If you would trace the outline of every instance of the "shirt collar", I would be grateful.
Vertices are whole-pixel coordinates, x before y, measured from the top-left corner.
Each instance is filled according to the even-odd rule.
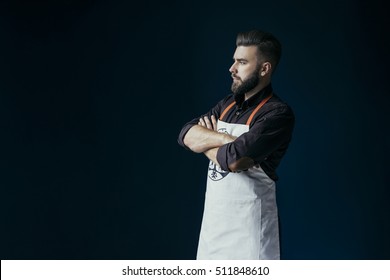
[[[238,108],[245,109],[254,105],[258,104],[259,102],[273,92],[272,86],[270,82],[268,85],[258,92],[251,97],[247,100],[245,100],[245,96],[244,95],[240,96],[234,96],[236,103],[236,105]]]

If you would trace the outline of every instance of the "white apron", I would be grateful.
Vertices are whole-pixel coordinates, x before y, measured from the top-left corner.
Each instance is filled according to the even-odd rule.
[[[278,220],[277,208],[275,194],[275,182],[267,176],[259,166],[237,173],[223,171],[210,160],[203,217],[197,255],[197,259],[265,259],[269,260],[280,259]],[[249,130],[249,121],[246,125],[227,123],[219,120],[217,127],[219,132],[223,132],[237,137]]]

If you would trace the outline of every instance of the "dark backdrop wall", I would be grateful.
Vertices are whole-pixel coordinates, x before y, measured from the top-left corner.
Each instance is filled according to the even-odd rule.
[[[389,178],[389,91],[388,80],[389,20],[380,1],[222,1],[218,5],[205,0],[190,4],[179,1],[152,2],[110,1],[1,1],[0,6],[0,189],[0,259],[194,259],[202,215],[207,163],[206,157],[181,149],[175,140],[184,123],[206,111],[229,92],[231,81],[228,71],[234,50],[236,33],[254,28],[262,28],[275,34],[283,44],[283,58],[273,80],[274,89],[294,109],[297,121],[291,146],[278,171],[280,178],[277,185],[281,230],[282,255],[284,259],[390,259]]]

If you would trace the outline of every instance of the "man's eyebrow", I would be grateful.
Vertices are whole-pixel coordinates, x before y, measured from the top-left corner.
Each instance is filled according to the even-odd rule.
[[[248,60],[243,58],[234,58],[233,56],[233,60],[235,60],[241,62],[248,62]]]

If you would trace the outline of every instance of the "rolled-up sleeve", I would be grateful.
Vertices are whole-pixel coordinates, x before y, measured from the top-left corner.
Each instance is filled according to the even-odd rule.
[[[253,124],[248,131],[240,136],[234,141],[220,147],[217,153],[217,160],[223,170],[229,171],[229,165],[230,165],[243,157],[248,157],[254,160],[256,164],[260,163],[284,144],[290,142],[294,124],[294,116],[291,109],[286,105],[275,109],[258,118]]]
[[[200,118],[202,118],[206,116],[210,119],[211,119],[211,115],[213,115],[218,119],[221,113],[221,109],[226,102],[227,98],[225,98],[219,102],[209,111],[207,113],[200,116],[190,121],[183,126],[179,134],[177,141],[179,145],[187,149],[189,148],[184,144],[184,138],[191,127],[198,124]]]
[[[214,115],[217,119],[220,117],[221,111],[221,107],[222,109],[225,103],[228,98],[228,97],[219,102],[209,111],[205,114],[202,115],[196,118],[185,124],[182,128],[180,132],[177,140],[179,145],[187,149],[189,148],[184,144],[184,138],[186,134],[190,129],[193,126],[198,124],[200,118],[206,116],[210,119],[211,119],[211,115]]]
[[[185,124],[182,128],[180,132],[177,140],[179,145],[187,149],[189,148],[184,144],[184,138],[186,134],[188,131],[192,126],[197,124],[199,120],[199,118],[196,118]]]

